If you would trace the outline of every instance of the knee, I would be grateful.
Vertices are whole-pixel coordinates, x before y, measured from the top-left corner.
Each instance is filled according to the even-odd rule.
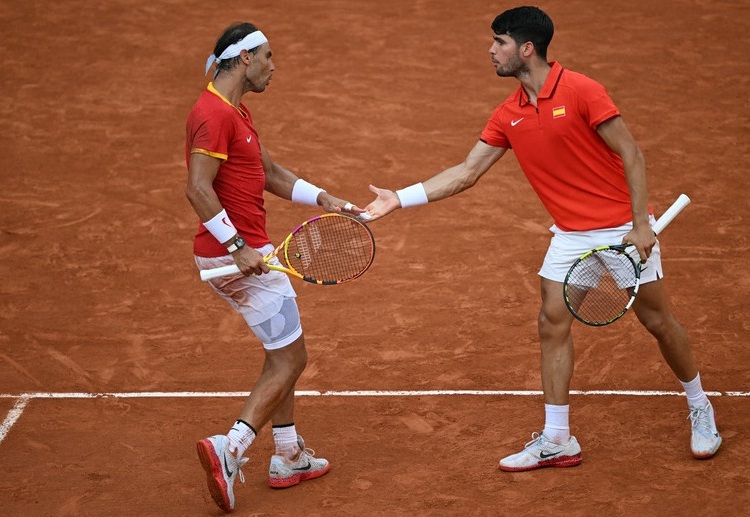
[[[304,344],[303,336],[299,340],[292,345],[290,345],[290,353],[285,365],[289,372],[289,375],[296,379],[300,376],[305,369],[308,363],[308,354]]]
[[[660,339],[676,333],[684,333],[684,330],[680,323],[669,313],[665,313],[651,312],[652,313],[638,315],[638,319],[648,332],[658,339]]]
[[[297,376],[299,376],[303,372],[306,367],[308,363],[308,354],[306,349],[303,345],[295,357],[295,369],[298,371]]]
[[[297,340],[286,346],[278,349],[266,351],[266,359],[264,369],[273,375],[296,380],[306,368],[308,361],[308,355],[304,343],[304,337],[300,336]]]
[[[557,339],[564,338],[570,331],[570,319],[548,312],[543,309],[539,312],[538,319],[538,330],[541,341],[545,341],[551,339]]]
[[[537,322],[539,334],[542,335],[550,333],[550,332],[554,326],[553,326],[551,321],[547,314],[544,313],[544,311],[540,311],[538,315]]]

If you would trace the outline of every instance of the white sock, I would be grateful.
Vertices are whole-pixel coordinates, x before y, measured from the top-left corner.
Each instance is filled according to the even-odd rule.
[[[543,432],[544,436],[549,440],[560,445],[566,445],[570,439],[569,418],[569,405],[557,405],[545,404],[545,426]]]
[[[289,425],[277,426],[273,426],[272,431],[277,455],[291,456],[290,453],[295,452],[298,447],[297,438],[297,432],[294,424],[287,424]]]
[[[697,374],[695,378],[688,382],[680,381],[685,391],[689,407],[704,407],[709,403],[707,396],[703,390],[700,378],[700,374]]]
[[[241,458],[244,453],[254,440],[256,436],[256,432],[249,424],[242,420],[237,420],[236,422],[227,434],[230,445],[230,452],[234,454],[237,458]]]

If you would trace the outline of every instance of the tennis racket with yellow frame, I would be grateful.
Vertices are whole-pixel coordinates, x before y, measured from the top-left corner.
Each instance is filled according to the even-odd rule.
[[[341,284],[358,278],[370,267],[374,259],[375,249],[375,242],[373,234],[366,224],[351,216],[337,213],[326,213],[307,220],[294,229],[274,251],[264,257],[269,269],[282,272],[314,284],[323,285]],[[199,271],[203,281],[225,276],[242,274],[237,266],[234,264],[226,266]],[[279,257],[283,265],[268,264],[275,257]]]

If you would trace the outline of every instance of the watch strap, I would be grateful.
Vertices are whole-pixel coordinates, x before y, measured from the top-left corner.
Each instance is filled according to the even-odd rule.
[[[229,253],[233,253],[238,250],[245,246],[245,242],[243,238],[241,236],[237,236],[232,243],[228,246],[227,245],[227,250]]]

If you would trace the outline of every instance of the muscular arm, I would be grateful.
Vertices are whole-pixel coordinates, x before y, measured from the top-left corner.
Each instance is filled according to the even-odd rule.
[[[462,163],[446,169],[423,182],[423,185],[429,201],[435,201],[447,198],[457,194],[475,185],[480,178],[505,154],[507,148],[493,147],[479,140]],[[367,213],[374,219],[385,216],[392,211],[401,207],[400,201],[395,192],[385,189],[381,189],[371,185],[370,190],[377,195],[376,199],[366,207]]]
[[[190,159],[186,192],[186,196],[202,222],[208,221],[224,209],[213,187],[213,182],[218,172],[221,163],[219,159],[198,153],[192,153]],[[269,270],[261,254],[248,246],[246,246],[232,254],[236,264],[245,275],[267,273]],[[234,237],[221,244],[227,245]]]
[[[479,141],[471,150],[464,161],[437,174],[423,183],[429,201],[436,201],[450,197],[472,187],[507,150],[503,148],[494,147]]]
[[[222,210],[222,206],[213,188],[213,182],[218,172],[221,162],[219,159],[199,153],[193,153],[190,158],[186,196],[202,222],[208,221]]]
[[[265,190],[282,198],[291,200],[294,184],[299,179],[295,174],[273,161],[268,151],[261,145],[262,161],[266,176]],[[347,208],[347,201],[325,192],[318,193],[317,202],[322,208],[328,212],[345,212],[356,215],[360,214],[365,211],[354,204]]]
[[[263,168],[264,168],[266,177],[265,190],[284,199],[291,199],[293,186],[295,182],[299,179],[296,175],[282,166],[274,162],[265,147],[261,146]]]
[[[649,223],[647,178],[645,160],[640,148],[621,117],[619,116],[607,121],[598,126],[597,131],[610,148],[622,158],[626,181],[630,192],[633,223],[633,229],[624,239],[636,245],[642,260],[646,260],[656,242]]]

